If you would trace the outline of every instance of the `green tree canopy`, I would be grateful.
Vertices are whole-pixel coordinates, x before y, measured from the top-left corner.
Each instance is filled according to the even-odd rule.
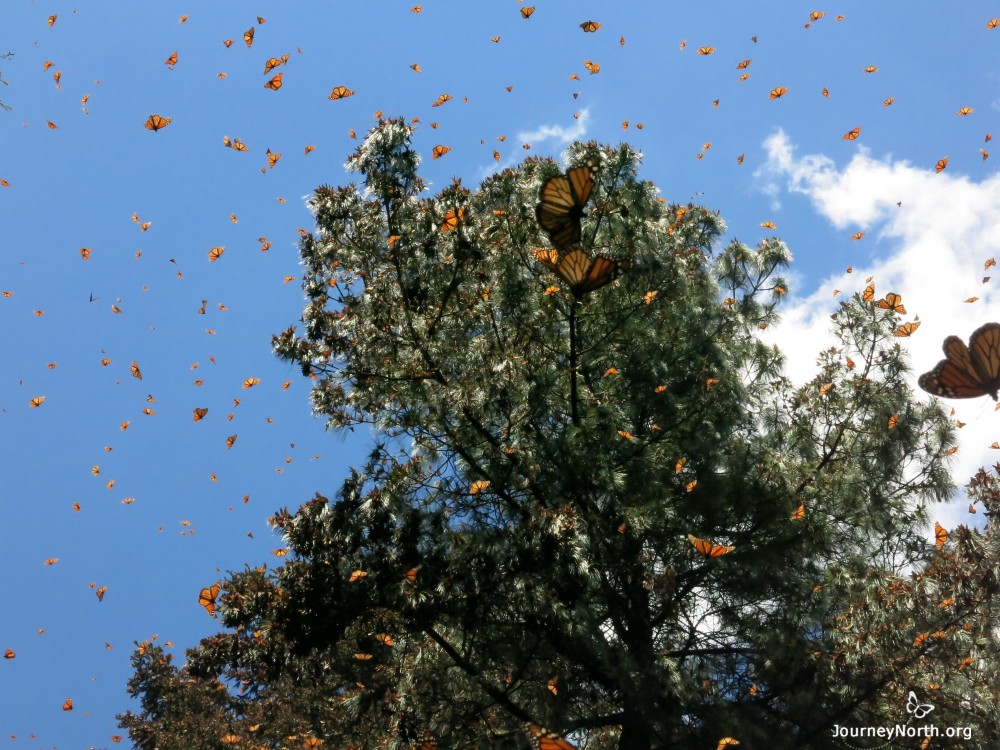
[[[219,609],[226,631],[203,641],[180,668],[155,644],[139,644],[130,691],[142,708],[120,718],[139,748],[252,747],[405,748],[526,747],[525,724],[545,727],[588,749],[714,748],[722,737],[738,738],[744,747],[837,748],[833,727],[905,723],[908,691],[934,701],[941,726],[977,723],[979,748],[997,740],[996,655],[991,621],[999,557],[994,532],[959,529],[940,551],[924,539],[928,503],[951,496],[946,464],[954,429],[937,404],[914,402],[894,313],[857,294],[831,317],[839,347],[822,353],[814,380],[796,388],[781,375],[782,354],[760,340],[788,286],[779,274],[792,258],[780,240],[715,247],[725,226],[718,215],[699,206],[667,204],[652,183],[638,180],[640,156],[627,146],[572,145],[568,165],[591,164],[594,186],[582,224],[581,249],[616,261],[620,278],[578,298],[537,256],[549,246],[534,217],[540,184],[563,169],[535,157],[489,178],[473,193],[456,180],[433,198],[420,178],[409,125],[389,119],[374,129],[348,162],[365,186],[319,187],[310,201],[318,228],[301,242],[308,300],[301,323],[274,337],[276,352],[314,379],[313,406],[335,429],[370,424],[378,438],[365,465],[352,470],[331,501],[322,495],[271,518],[291,550],[279,568],[235,572],[224,583]],[[972,491],[985,508],[998,508],[995,474],[982,474]]]

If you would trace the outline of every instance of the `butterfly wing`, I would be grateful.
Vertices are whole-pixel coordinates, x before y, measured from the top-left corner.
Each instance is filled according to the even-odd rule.
[[[979,377],[980,386],[984,393],[988,393],[996,402],[998,389],[1000,389],[1000,323],[987,323],[979,328],[971,335],[968,351],[973,366]]]
[[[603,256],[597,256],[591,263],[583,281],[578,285],[580,293],[584,293],[598,289],[608,284],[616,278],[618,273],[618,264],[614,261]]]
[[[997,391],[1000,386],[1000,324],[989,323],[976,330],[970,339],[975,351],[975,355],[958,336],[950,336],[944,340],[943,348],[946,358],[940,361],[933,370],[922,375],[917,384],[928,393],[949,398],[974,398],[989,394],[996,400]]]
[[[547,232],[554,245],[561,249],[579,243],[581,236],[580,217],[583,211],[574,212],[575,205],[573,192],[568,177],[561,175],[548,179],[542,186],[540,203],[536,206],[536,217],[540,226]]]
[[[558,735],[543,727],[535,724],[525,724],[525,730],[531,741],[534,750],[576,750],[575,746],[570,743]]]
[[[558,175],[549,179],[542,185],[541,200],[536,209],[536,216],[539,224],[549,235],[554,245],[558,248],[563,249],[579,243],[581,236],[580,221],[584,214],[584,207],[589,199],[593,188],[592,173],[589,166],[584,165],[571,170],[565,175]]]

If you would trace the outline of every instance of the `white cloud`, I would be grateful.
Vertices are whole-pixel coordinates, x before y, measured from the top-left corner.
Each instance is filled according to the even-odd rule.
[[[516,137],[518,143],[531,143],[533,150],[539,145],[547,141],[553,140],[561,147],[575,141],[583,140],[587,131],[587,124],[589,120],[589,109],[583,109],[571,127],[556,125],[543,125],[532,131],[520,131]]]
[[[876,237],[886,252],[874,264],[831,276],[794,299],[782,310],[782,322],[771,336],[788,355],[788,374],[799,383],[812,376],[816,356],[822,348],[834,345],[829,333],[829,315],[838,304],[831,291],[838,288],[849,294],[862,288],[865,277],[873,276],[879,298],[891,290],[902,295],[908,321],[919,315],[922,326],[911,338],[899,340],[908,349],[916,375],[931,369],[942,357],[941,344],[948,334],[966,338],[983,323],[1000,319],[1000,298],[992,289],[1000,280],[1000,269],[983,270],[985,260],[1000,256],[1000,174],[977,183],[960,175],[915,166],[903,160],[875,159],[863,148],[841,169],[827,156],[814,154],[798,155],[785,133],[779,132],[764,142],[769,159],[760,172],[765,182],[808,197],[818,214],[838,229],[850,227]],[[1000,435],[1000,414],[994,414],[993,403],[987,398],[947,401],[967,426],[959,431],[960,447],[952,474],[961,487],[979,466],[990,466],[1000,459],[1000,452],[988,448]],[[969,523],[963,506],[961,515],[948,520]],[[807,247],[791,248],[800,255],[812,251]],[[982,277],[993,274],[996,280],[982,284]],[[970,304],[963,300],[976,295],[980,300]],[[931,398],[918,389],[919,398]]]
[[[499,164],[490,163],[479,168],[479,180],[484,179],[490,175],[517,164],[525,154],[520,144],[527,143],[531,144],[533,152],[545,153],[547,147],[543,145],[550,141],[555,143],[556,148],[561,148],[575,141],[585,141],[589,119],[589,110],[583,109],[571,127],[556,125],[543,125],[531,131],[519,131],[509,144],[510,152]]]

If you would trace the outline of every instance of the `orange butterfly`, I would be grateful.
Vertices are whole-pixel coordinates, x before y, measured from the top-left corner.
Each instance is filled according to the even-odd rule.
[[[432,151],[432,159],[437,159],[451,151],[451,147],[443,145],[436,145]]]
[[[590,20],[584,22],[580,24],[580,28],[585,32],[595,32],[603,26],[601,24],[595,21]]]
[[[940,550],[948,539],[948,531],[937,522],[935,522],[935,546]]]
[[[901,296],[895,293],[888,293],[885,298],[876,302],[876,306],[881,309],[891,310],[900,314],[906,314],[905,306],[902,305],[901,300]]]
[[[216,600],[220,591],[220,587],[218,583],[214,583],[211,587],[201,588],[198,601],[199,605],[203,606],[210,615],[214,615],[215,611]]]
[[[527,734],[531,742],[533,750],[576,750],[575,746],[550,730],[536,724],[527,723],[524,727]]]
[[[585,59],[584,64],[585,68],[593,75],[594,75],[600,72],[600,65]]]
[[[252,46],[255,32],[255,28],[251,27],[244,33],[243,38],[248,48]]]
[[[145,128],[155,132],[167,126],[172,122],[172,118],[163,117],[157,114],[151,114],[144,125]]]
[[[592,259],[582,250],[574,248],[560,258],[558,250],[554,249],[535,251],[536,258],[545,266],[554,272],[568,284],[571,292],[579,301],[585,293],[602,288],[616,279],[620,268],[615,261],[599,255]]]
[[[535,6],[528,6],[521,9],[520,11],[522,18],[527,19],[533,14],[535,10]]]
[[[777,99],[779,98],[788,92],[788,89],[783,87],[776,87],[770,91],[769,96],[770,99]]]
[[[860,134],[861,128],[856,126],[855,128],[843,135],[843,140],[854,140],[858,138]]]
[[[283,73],[279,72],[272,78],[263,85],[270,90],[276,91],[280,89],[282,85],[282,81]]]
[[[696,54],[703,55],[710,55],[715,52],[715,48],[710,46],[706,46],[698,49]]]
[[[718,557],[729,553],[735,550],[735,546],[727,545],[718,545],[709,540],[701,539],[689,534],[688,539],[697,551],[701,554],[708,557]]]
[[[353,96],[356,92],[343,86],[336,86],[328,98],[332,100],[337,100]]]
[[[968,347],[957,335],[946,338],[943,345],[945,356],[931,371],[919,376],[918,385],[931,394],[949,398],[974,398],[989,394],[996,402],[1000,385],[1000,323],[992,322],[979,327],[971,336]]]
[[[459,224],[464,218],[464,209],[460,208],[456,211],[455,209],[449,209],[446,213],[443,221],[441,225],[441,231],[451,231],[457,228]]]
[[[540,193],[541,200],[536,209],[536,217],[541,228],[547,232],[554,245],[559,249],[565,249],[580,242],[581,236],[580,220],[584,215],[584,208],[590,197],[593,186],[593,176],[590,167],[585,165],[570,170],[565,176],[560,175],[550,178],[543,183]]]
[[[178,62],[178,52],[174,51],[165,61],[165,65],[172,69],[174,65]]]
[[[935,165],[935,172],[939,173],[945,169],[947,165],[948,161],[948,157],[945,157],[937,161]]]

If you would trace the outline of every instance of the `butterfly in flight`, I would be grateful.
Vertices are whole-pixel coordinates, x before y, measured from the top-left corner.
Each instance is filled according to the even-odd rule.
[[[988,395],[997,401],[1000,388],[1000,323],[992,322],[982,326],[972,333],[968,346],[957,336],[948,336],[942,345],[945,356],[931,371],[920,376],[918,384],[921,388],[931,394],[948,398],[973,398]]]
[[[688,539],[695,549],[701,554],[707,557],[718,557],[729,553],[735,550],[735,546],[729,545],[720,545],[706,539],[701,539],[689,534]]]
[[[536,217],[541,228],[546,231],[554,245],[561,250],[580,243],[581,229],[580,221],[584,214],[584,208],[590,197],[593,186],[593,175],[589,166],[584,165],[572,169],[565,175],[558,175],[550,178],[543,183],[540,193],[541,200],[536,206]]]

